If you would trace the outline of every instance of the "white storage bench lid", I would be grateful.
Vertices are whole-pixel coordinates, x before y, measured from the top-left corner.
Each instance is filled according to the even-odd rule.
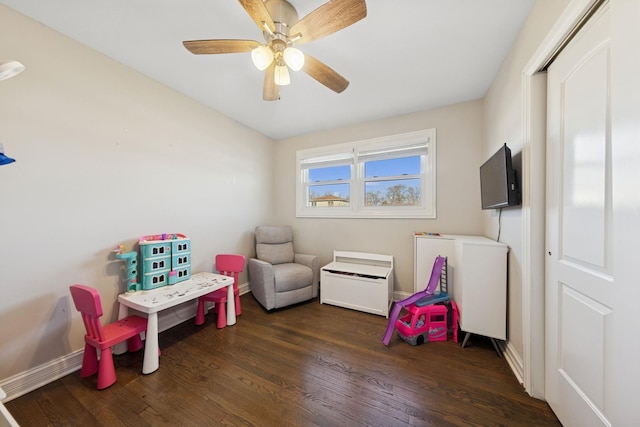
[[[324,271],[337,274],[354,275],[361,277],[376,279],[381,278],[387,278],[391,273],[393,269],[393,257],[389,255],[373,254],[356,252],[338,251],[334,251],[334,261],[321,268]]]

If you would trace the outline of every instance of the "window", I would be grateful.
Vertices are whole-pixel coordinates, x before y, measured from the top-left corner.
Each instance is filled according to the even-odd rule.
[[[344,217],[435,218],[435,172],[436,150],[435,129],[419,131],[369,140],[297,151],[297,182],[296,213],[298,217]]]

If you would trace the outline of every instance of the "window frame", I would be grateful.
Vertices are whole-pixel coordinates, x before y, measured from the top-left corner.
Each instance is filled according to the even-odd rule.
[[[436,130],[434,128],[346,143],[301,150],[296,151],[296,217],[335,218],[409,218],[436,219]],[[420,178],[421,206],[365,206],[365,183],[373,181],[364,177],[365,168],[363,154],[388,150],[390,152],[403,149],[414,150],[416,146],[426,144],[426,153],[421,155],[421,172],[417,175],[410,175],[411,178]],[[350,179],[341,181],[350,185],[349,196],[349,206],[339,207],[309,206],[307,199],[309,192],[308,171],[312,166],[321,164],[329,166],[346,164],[346,161],[351,167]],[[390,158],[401,157],[391,154]]]

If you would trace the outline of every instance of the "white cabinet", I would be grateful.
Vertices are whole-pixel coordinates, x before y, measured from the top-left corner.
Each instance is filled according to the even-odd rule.
[[[452,235],[431,236],[415,235],[414,286],[415,291],[425,290],[435,257],[439,255],[448,257],[448,276],[449,292],[458,307],[460,327],[462,331],[502,340],[506,340],[507,298],[507,261],[508,245],[480,236]]]

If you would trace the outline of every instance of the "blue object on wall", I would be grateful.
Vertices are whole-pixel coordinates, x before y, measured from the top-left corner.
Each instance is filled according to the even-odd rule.
[[[17,61],[11,60],[12,61],[0,62],[0,81],[13,77],[25,70],[25,66],[21,63]],[[9,157],[4,154],[4,149],[1,143],[0,145],[0,165],[4,165],[9,164],[15,162],[15,159]]]
[[[0,165],[4,165],[9,164],[15,162],[15,159],[9,157],[4,154],[4,149],[2,144],[0,144]]]

